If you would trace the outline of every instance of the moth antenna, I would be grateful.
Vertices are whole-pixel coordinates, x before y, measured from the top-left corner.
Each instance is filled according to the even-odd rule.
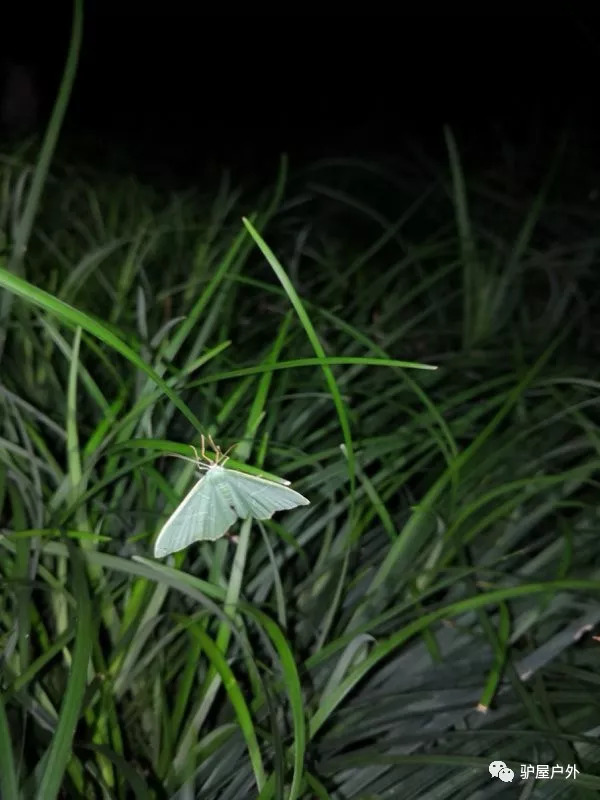
[[[208,442],[210,446],[213,450],[215,457],[214,463],[219,464],[223,459],[223,454],[219,446],[215,444],[214,439],[213,441],[212,435],[209,434],[207,438]]]
[[[218,447],[214,442],[212,435],[209,434],[207,438],[208,438],[209,445],[214,449],[212,450],[216,453],[220,451]]]
[[[228,448],[223,455],[225,459],[229,457],[229,453],[237,446],[237,443],[235,443]]]

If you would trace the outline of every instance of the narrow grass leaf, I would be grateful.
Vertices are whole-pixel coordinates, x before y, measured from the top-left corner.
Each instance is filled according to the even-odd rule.
[[[64,694],[56,729],[49,748],[36,795],[37,800],[55,800],[58,796],[61,788],[63,777],[72,753],[73,739],[78,721],[83,710],[81,706],[85,691],[95,626],[92,616],[92,612],[83,557],[76,546],[69,545],[70,564],[72,568],[73,594],[77,611],[75,642],[69,677]]]

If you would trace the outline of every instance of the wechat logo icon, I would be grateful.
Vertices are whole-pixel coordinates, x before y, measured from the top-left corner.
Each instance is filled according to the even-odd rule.
[[[507,783],[512,781],[514,777],[514,772],[502,761],[492,761],[489,766],[489,771],[492,777],[500,779],[502,781]]]

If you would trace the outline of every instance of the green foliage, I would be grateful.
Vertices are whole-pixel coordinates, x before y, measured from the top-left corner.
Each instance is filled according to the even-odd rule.
[[[175,797],[286,797],[472,796],[489,786],[488,762],[500,758],[518,771],[520,763],[578,763],[577,787],[595,787],[595,647],[585,632],[599,621],[597,548],[595,391],[584,353],[576,357],[582,322],[566,304],[550,309],[543,337],[520,300],[519,313],[466,347],[460,273],[462,238],[411,244],[408,218],[400,241],[394,223],[375,222],[368,262],[357,255],[362,231],[340,242],[315,224],[311,236],[292,226],[285,208],[302,196],[307,220],[324,196],[285,178],[285,163],[274,195],[254,201],[253,222],[242,223],[238,195],[223,184],[211,209],[199,198],[158,198],[136,186],[134,208],[123,214],[128,189],[111,180],[89,184],[63,173],[47,185],[21,277],[1,265],[0,286],[13,297],[3,332],[1,468],[3,691],[0,719],[2,792],[8,796]],[[288,476],[312,504],[267,522],[241,524],[236,539],[192,547],[163,564],[151,559],[153,537],[191,482],[193,466],[165,454],[187,454],[203,432],[225,446],[238,442],[231,461]],[[12,219],[21,163],[4,158],[5,220]],[[572,784],[556,779],[539,788],[563,796]],[[530,249],[523,247],[519,285],[528,279]],[[65,226],[55,210],[76,207]]]
[[[0,794],[8,798],[335,798],[472,798],[515,791],[489,778],[488,762],[502,759],[518,773],[520,764],[578,764],[578,779],[527,780],[532,797],[585,797],[597,790],[597,643],[590,634],[600,621],[597,477],[600,461],[591,352],[596,298],[585,266],[594,262],[596,244],[573,223],[548,234],[557,215],[549,178],[538,196],[523,207],[466,179],[453,137],[447,132],[450,163],[426,186],[407,168],[396,184],[366,164],[325,162],[290,177],[284,159],[274,190],[249,198],[225,179],[212,196],[167,196],[133,181],[48,166],[48,146],[33,167],[21,154],[4,155],[0,163],[0,227],[8,252],[0,255],[2,377],[0,381]],[[151,557],[154,537],[193,479],[193,465],[170,454],[187,455],[203,433],[223,447],[236,444],[230,463],[287,477],[312,503],[263,523],[244,521],[231,539],[191,547],[161,563]]]

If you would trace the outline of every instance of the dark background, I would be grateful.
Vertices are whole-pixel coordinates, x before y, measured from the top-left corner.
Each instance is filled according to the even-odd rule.
[[[577,146],[594,160],[598,142],[598,79],[600,75],[600,28],[597,18],[574,15],[487,15],[479,14],[382,15],[335,14],[327,15],[242,14],[210,15],[171,3],[154,12],[93,0],[87,0],[79,74],[65,126],[65,136],[85,142],[92,159],[118,158],[142,169],[163,168],[192,179],[213,162],[229,164],[251,174],[275,169],[279,153],[285,150],[296,163],[324,155],[378,156],[401,153],[410,141],[444,157],[443,124],[450,123],[463,149],[483,159],[503,141],[538,151],[552,147],[557,135],[567,127]],[[37,6],[21,7],[3,44],[5,56],[34,66],[44,121],[49,113],[65,59],[71,21],[71,5],[64,2],[59,13],[41,14]]]

